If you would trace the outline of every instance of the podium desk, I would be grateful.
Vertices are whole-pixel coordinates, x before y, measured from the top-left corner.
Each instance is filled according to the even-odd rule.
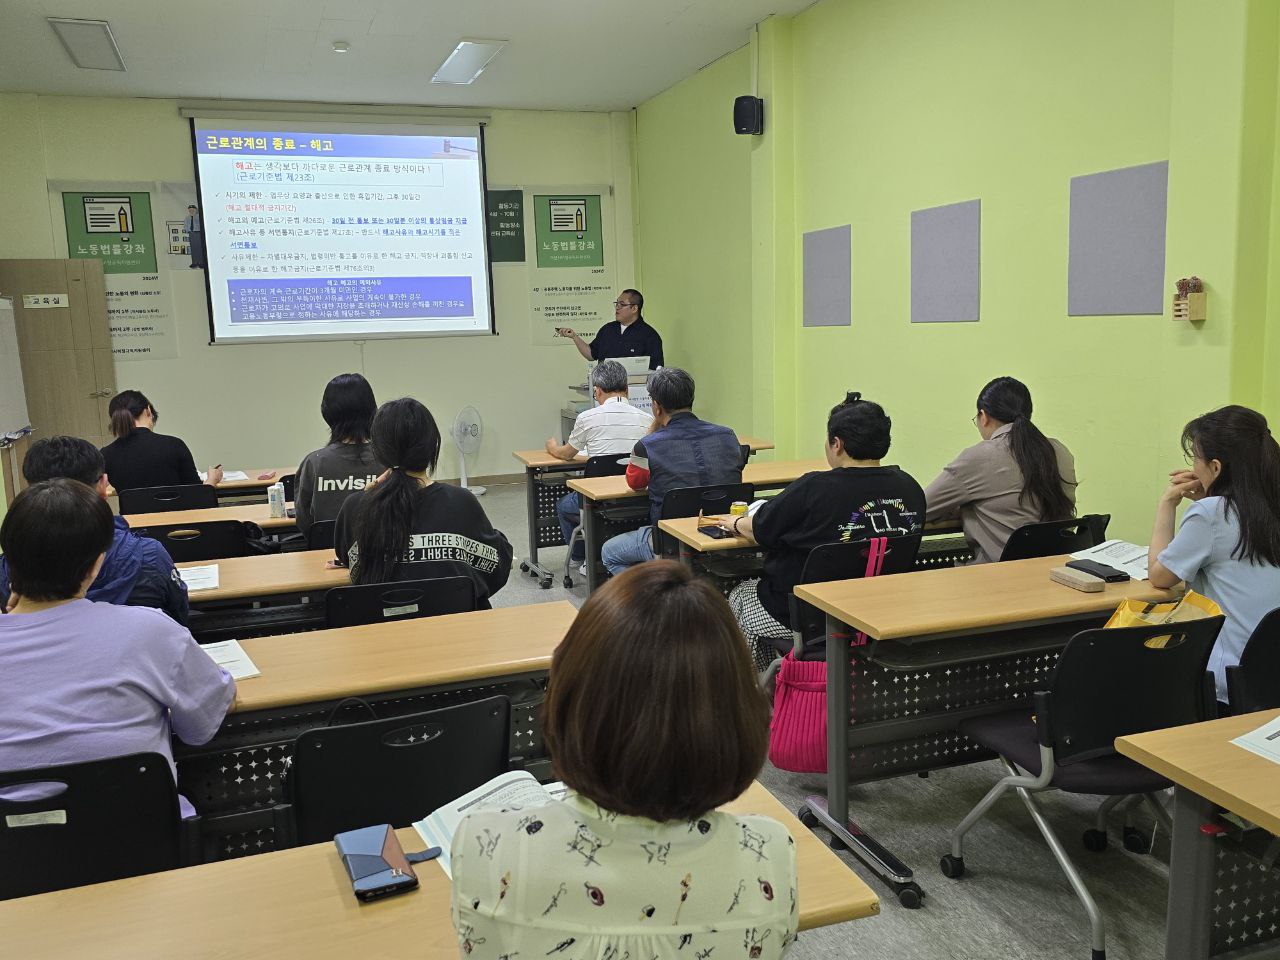
[[[1069,560],[1065,555],[981,565],[927,570],[873,578],[797,585],[794,595],[825,612],[827,625],[828,750],[826,796],[808,796],[801,810],[836,835],[895,890],[904,904],[919,903],[920,890],[910,868],[848,818],[848,786],[859,783],[969,763],[993,756],[955,732],[959,721],[1024,705],[1032,692],[1044,688],[1064,645],[1078,631],[1102,626],[1123,598],[1154,602],[1176,599],[1176,592],[1154,588],[1148,581],[1109,582],[1101,593],[1083,593],[1049,580],[1049,570]],[[855,645],[856,631],[865,635],[865,642]]]
[[[567,492],[565,481],[582,469],[585,457],[567,461],[552,457],[544,449],[515,451],[512,456],[524,466],[529,553],[519,564],[520,571],[538,580],[542,589],[549,589],[554,579],[553,569],[541,565],[538,556],[538,549],[565,545],[556,510],[557,505]],[[747,445],[753,454],[758,451],[775,449],[771,441],[746,435],[739,435],[740,443]]]
[[[179,788],[202,814],[206,859],[219,859],[274,849],[271,806],[282,801],[280,778],[300,732],[327,724],[329,716],[347,697],[361,697],[382,718],[406,715],[495,695],[506,695],[512,700],[511,757],[521,756],[534,774],[550,780],[549,762],[542,745],[540,718],[546,675],[554,651],[577,615],[574,606],[563,601],[243,640],[241,644],[262,675],[239,681],[233,709],[210,744],[193,747],[174,741]],[[343,722],[371,719],[365,709],[339,711]]]
[[[213,589],[189,591],[192,633],[203,642],[219,639],[321,626],[324,620],[323,595],[330,588],[351,583],[347,568],[330,568],[325,565],[336,555],[329,549],[224,559],[216,561],[176,564],[179,569],[217,564],[219,571],[219,586]]]
[[[256,857],[204,865],[29,897],[0,903],[0,924],[8,953],[15,957],[91,957],[107,960],[181,956],[187,960],[300,957],[310,960],[349,960],[353,957],[383,958],[410,955],[428,960],[458,960],[459,946],[450,918],[451,883],[437,862],[418,864],[419,889],[363,905],[352,895],[350,881],[331,843],[321,843]],[[724,807],[732,813],[768,815],[786,825],[797,845],[799,927],[803,930],[873,916],[880,911],[876,894],[788,813],[759,783],[753,783],[742,796]],[[424,845],[412,826],[396,831],[405,851],[421,850]]]
[[[287,532],[296,528],[294,517],[272,518],[267,502],[261,503],[239,504],[209,508],[126,515],[125,519],[133,529],[151,526],[178,524],[195,524],[225,520],[235,520],[254,524],[266,532]],[[288,508],[292,508],[294,504],[287,504]]]
[[[1230,742],[1280,716],[1280,710],[1271,710],[1117,738],[1116,751],[1152,769],[1175,783],[1175,806],[1171,853],[1165,952],[1166,960],[1201,960],[1224,953],[1252,953],[1269,944],[1268,956],[1276,956],[1280,930],[1280,877],[1268,860],[1274,862],[1276,837],[1280,835],[1280,765]],[[1259,828],[1248,832],[1218,815],[1219,808]]]

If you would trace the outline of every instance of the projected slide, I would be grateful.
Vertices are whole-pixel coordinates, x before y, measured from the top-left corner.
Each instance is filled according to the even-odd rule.
[[[342,338],[491,332],[488,265],[486,261],[484,191],[479,129],[438,131],[425,127],[405,132],[351,132],[359,125],[311,125],[312,129],[260,129],[252,122],[195,120],[194,133],[213,337],[217,341]]]

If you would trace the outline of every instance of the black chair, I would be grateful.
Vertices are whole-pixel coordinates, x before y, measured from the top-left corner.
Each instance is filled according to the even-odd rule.
[[[134,529],[133,533],[160,541],[175,563],[209,561],[255,555],[265,551],[253,543],[255,527],[236,520],[219,520],[194,523],[157,525]]]
[[[46,783],[66,786],[56,795],[43,800],[0,800],[0,899],[15,898],[175,868],[197,860],[199,820],[181,821],[176,786],[167,760],[157,753],[142,753],[95,761],[0,773],[0,794],[19,784]]]
[[[1203,721],[1216,716],[1213,676],[1206,673],[1210,653],[1225,618],[1218,617],[1183,623],[1106,630],[1097,628],[1076,634],[1065,647],[1050,679],[1048,690],[1035,693],[1027,708],[964,719],[957,728],[963,736],[999,754],[1007,775],[996,783],[952,833],[951,852],[941,859],[942,872],[953,880],[964,875],[963,839],[1000,796],[1013,789],[1019,794],[1090,919],[1093,960],[1105,959],[1104,923],[1099,910],[1032,795],[1049,790],[1108,796],[1142,795],[1159,823],[1171,830],[1170,817],[1153,794],[1170,786],[1168,779],[1114,751],[1116,737]],[[1084,843],[1092,850],[1100,848],[1087,831]]]
[[[748,502],[754,499],[754,488],[751,483],[734,483],[676,488],[668,491],[663,499],[660,517],[664,519],[695,517],[701,513],[707,515],[724,515],[729,513],[733,502],[743,501]],[[654,527],[654,553],[660,557],[673,558],[679,555],[679,542]]]
[[[510,769],[510,701],[504,695],[401,717],[307,730],[298,737],[285,782],[287,804],[275,808],[277,835],[283,846],[329,841],[339,832],[382,823],[401,828]]]
[[[292,503],[295,501],[296,473],[290,473],[282,476],[279,479],[283,486],[286,503]]]
[[[1247,641],[1238,665],[1226,667],[1226,680],[1230,707],[1233,714],[1242,714],[1280,707],[1280,606],[1263,617]]]
[[[583,465],[582,478],[591,478],[626,474],[629,452],[612,453],[588,458]],[[567,546],[562,585],[567,589],[574,586],[571,574],[572,565],[571,559],[575,543],[583,538],[584,533],[581,520],[571,533]],[[647,502],[644,512],[647,516]]]
[[[308,550],[333,549],[335,536],[336,520],[313,522],[306,532],[306,544]]]
[[[1007,542],[1000,558],[1001,561],[1019,560],[1070,553],[1090,548],[1103,542],[1111,516],[1094,514],[1067,520],[1027,524],[1014,531]]]
[[[213,508],[218,506],[216,488],[206,484],[191,484],[128,489],[118,491],[119,509],[121,515],[131,515],[182,510]]]
[[[335,587],[327,591],[325,597],[327,628],[344,627],[473,611],[478,609],[475,582],[470,577],[456,576],[430,579]]]

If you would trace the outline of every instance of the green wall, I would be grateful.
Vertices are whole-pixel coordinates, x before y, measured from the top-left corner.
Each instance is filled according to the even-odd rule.
[[[751,366],[752,362],[751,293],[750,138],[734,134],[730,114],[734,97],[749,90],[750,59],[745,48],[716,61],[685,82],[642,105],[636,113],[637,149],[635,153],[637,196],[644,198],[648,214],[637,218],[637,257],[641,290],[646,294],[646,314],[663,334],[666,364],[685,367],[693,374],[697,387],[696,404],[699,414],[747,432],[752,420]]]
[[[1231,399],[1265,405],[1279,393],[1274,292],[1280,283],[1269,238],[1280,235],[1272,188],[1276,162],[1276,12],[1262,0],[1086,0],[1066,6],[1044,0],[990,0],[978,10],[947,0],[823,0],[794,18],[766,20],[745,57],[758,50],[761,95],[766,98],[766,134],[753,140],[746,171],[751,191],[752,326],[757,357],[751,374],[703,403],[718,410],[752,391],[755,415],[749,428],[778,440],[780,456],[817,456],[826,412],[850,388],[883,402],[895,421],[893,458],[926,484],[960,448],[978,440],[970,420],[977,390],[994,375],[1014,375],[1032,387],[1038,423],[1076,454],[1082,510],[1113,513],[1112,535],[1146,542],[1153,506],[1168,471],[1183,463],[1176,441],[1186,419]],[[1069,317],[1065,314],[1070,177],[1159,160],[1171,162],[1165,284],[1194,273],[1207,281],[1210,320],[1196,327],[1161,316]],[[910,322],[910,211],[974,198],[982,198],[981,323],[913,326]],[[743,176],[737,156],[690,154],[667,135],[695,117],[727,116],[729,91],[703,72],[641,108],[636,157],[656,168],[683,163],[694,181]],[[800,239],[805,231],[852,224],[853,317],[848,328],[800,328]],[[646,294],[655,297],[690,284],[649,259],[643,238],[689,214],[646,188],[643,166],[638,203]],[[698,336],[714,345],[736,329],[723,314],[703,317]],[[703,204],[702,216],[736,233],[740,221],[716,204]],[[719,264],[702,281],[711,287],[727,268]],[[664,123],[643,122],[660,102]]]

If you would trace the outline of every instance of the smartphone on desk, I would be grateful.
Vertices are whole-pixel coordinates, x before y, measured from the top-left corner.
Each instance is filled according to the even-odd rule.
[[[719,526],[711,525],[706,525],[696,527],[698,533],[713,539],[722,539],[731,538],[735,535]]]
[[[1113,567],[1090,560],[1070,560],[1066,565],[1069,568],[1077,570],[1096,577],[1108,583],[1123,582],[1130,580],[1130,575]]]
[[[355,896],[362,901],[371,901],[396,893],[415,889],[420,882],[392,827],[387,823],[337,834],[333,839],[351,880]],[[432,848],[424,854],[415,854],[414,860],[418,861],[439,855],[439,848]]]

